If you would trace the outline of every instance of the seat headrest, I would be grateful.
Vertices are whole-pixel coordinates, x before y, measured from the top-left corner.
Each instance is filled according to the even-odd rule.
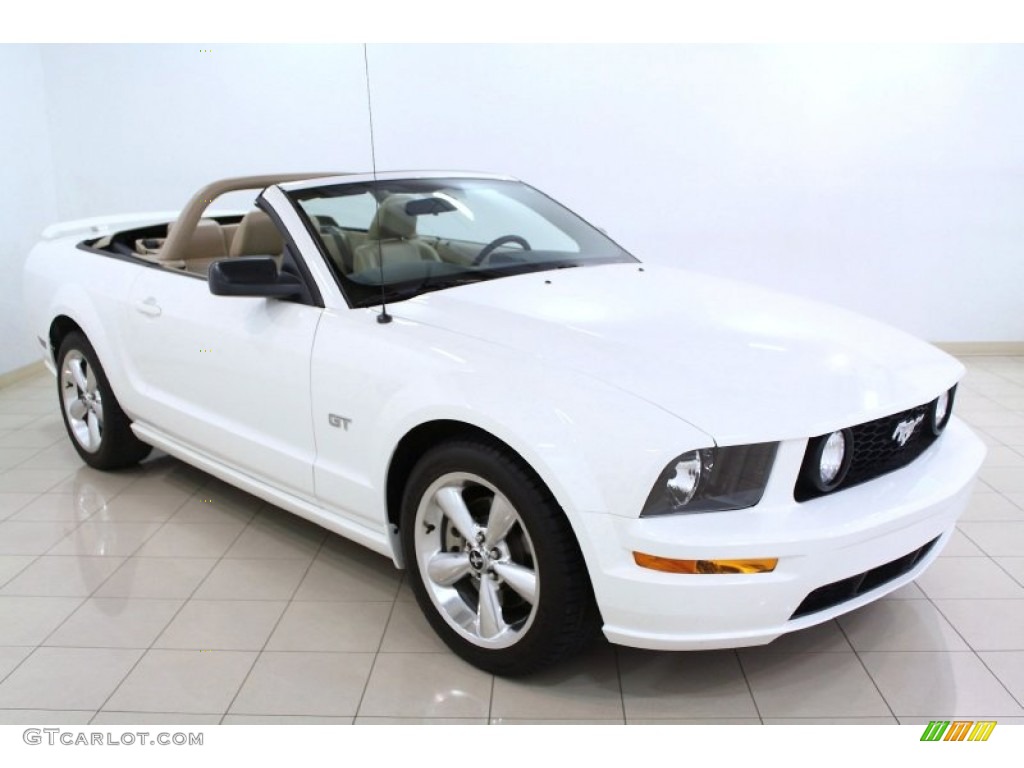
[[[261,211],[251,211],[244,216],[232,240],[230,256],[269,255],[275,256],[283,253],[284,243],[280,233],[268,215]]]
[[[199,259],[216,259],[226,257],[227,251],[224,236],[220,224],[213,219],[201,219],[197,224],[184,254],[186,260]],[[168,227],[169,232],[176,222],[172,222]],[[157,254],[157,261],[161,261],[160,254]]]
[[[407,239],[416,236],[416,218],[406,212],[405,205],[410,201],[416,199],[415,195],[405,194],[393,194],[381,202],[368,231],[368,237],[372,239]]]

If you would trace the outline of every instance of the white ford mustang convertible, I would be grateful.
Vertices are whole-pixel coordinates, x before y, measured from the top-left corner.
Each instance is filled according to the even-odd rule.
[[[70,440],[87,465],[109,471],[137,463],[154,447],[390,558],[408,573],[418,601],[434,629],[455,652],[485,670],[508,675],[526,673],[571,654],[599,627],[611,642],[651,649],[707,649],[762,644],[864,605],[914,579],[936,558],[952,534],[984,456],[984,446],[952,413],[962,365],[932,346],[855,314],[722,279],[643,264],[598,230],[536,189],[510,178],[460,173],[294,174],[224,180],[201,189],[179,215],[143,214],[51,226],[26,262],[25,294],[33,331],[52,371]],[[209,207],[222,194],[252,189],[256,209],[227,214]]]

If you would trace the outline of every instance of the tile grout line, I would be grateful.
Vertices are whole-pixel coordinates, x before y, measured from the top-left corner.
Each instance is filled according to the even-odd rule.
[[[951,618],[942,611],[941,607],[934,602],[934,600],[925,593],[928,600],[939,614],[950,626],[967,646],[970,652],[992,676],[1011,698],[1014,701],[1021,707],[1022,703],[1013,693],[999,675],[992,671],[981,656],[979,651],[975,648],[954,623]],[[977,602],[977,599],[973,599],[972,602]]]
[[[1,590],[13,581],[30,567],[36,563],[40,558],[44,556],[44,553],[35,555],[10,555],[13,556],[19,556],[30,557],[31,559],[28,563],[4,581],[0,583],[0,597],[17,597],[17,595],[4,595]]]
[[[60,629],[85,603],[90,598],[91,594],[84,596],[41,595],[32,596],[2,595],[4,597],[26,597],[64,599],[79,599],[78,604],[48,633],[44,636],[35,645],[30,652],[0,679],[0,686],[4,683],[36,653],[52,635]],[[22,573],[39,561],[50,551],[68,536],[76,532],[96,512],[93,512],[78,521],[65,536],[61,537],[43,552],[36,555],[33,560],[0,586],[5,587]],[[118,570],[124,561],[93,590],[93,593],[97,589]],[[37,499],[46,496],[50,491],[44,491],[38,494]],[[53,485],[51,489],[68,479],[64,478]],[[34,503],[35,498],[24,506]],[[64,521],[51,521],[55,522],[66,522]]]
[[[992,523],[1001,524],[1017,522],[1012,520],[978,520],[964,521],[961,519],[956,522],[956,530],[982,552],[986,558],[992,562],[994,566],[1004,573],[1015,583],[1024,588],[1024,584],[1016,576],[1008,571],[996,558],[996,556],[990,554],[976,541],[966,532],[960,528],[961,522],[974,523]],[[993,489],[995,494],[1002,498],[1015,507],[1018,506],[1008,495],[997,489]],[[980,599],[978,598],[963,598],[966,599]],[[1018,598],[1007,598],[1010,599],[1020,599]]]
[[[398,598],[408,572],[406,569],[397,585],[388,618],[379,642],[377,650],[374,654],[372,662],[365,681],[363,685],[353,718],[353,725],[359,716],[377,662],[380,656],[383,641],[387,633],[388,628],[398,602]],[[493,681],[492,683],[492,696],[493,694]],[[488,712],[490,712],[490,703]]]
[[[852,650],[858,662],[889,711],[891,717],[899,723],[899,719],[894,710],[891,703],[880,688],[879,684],[867,667],[858,649],[854,646],[837,616],[833,621]],[[916,581],[909,583],[916,583]]]
[[[1024,588],[1024,582],[1019,578],[1009,571],[993,556],[991,559],[1000,570],[1004,573],[1015,583]],[[1007,598],[1010,599],[1024,599],[1024,595],[1020,598]]]
[[[46,380],[37,385],[40,391],[55,386],[58,401],[56,410],[58,415],[61,415],[61,423],[63,424],[62,404],[60,402],[60,391],[59,376],[52,375],[48,375]],[[21,468],[34,458],[38,457],[42,452],[50,450],[63,440],[64,437],[56,439],[48,445],[41,447],[30,457],[10,468]],[[40,420],[54,416],[52,400],[47,406],[47,412],[39,412],[38,417],[18,429],[27,429]],[[77,468],[71,471],[76,472]]]
[[[13,517],[18,514],[30,505],[36,501],[38,497],[42,496],[44,494],[39,493],[35,494],[35,498],[31,498],[19,506],[8,512],[7,516],[0,520],[0,522],[4,522],[13,521]],[[2,495],[31,495],[31,492],[24,492],[20,493],[16,492],[10,492],[10,494],[6,493]]]
[[[490,682],[488,704],[488,709],[485,724],[489,726],[494,724],[493,722],[494,700],[494,694],[496,682],[496,675],[490,672]]]
[[[36,448],[30,456],[22,461],[10,466],[2,468],[2,472],[6,472],[10,470],[19,469],[23,467],[29,462],[36,458],[44,451],[50,450],[54,446],[48,446],[40,448]],[[58,439],[53,445],[57,445]],[[34,447],[29,447],[27,448],[31,449]]]
[[[1000,676],[995,673],[954,623],[941,609],[929,595],[922,588],[922,592],[933,607],[943,618],[963,641],[977,659],[1014,701],[1019,704],[1023,704],[1012,692]],[[956,528],[964,537],[985,554],[986,558],[998,568],[1016,582],[1016,578],[1002,567],[1000,563],[972,538],[960,528],[958,519]],[[1003,491],[985,482],[998,496],[1005,499],[1010,503],[1016,505]],[[981,428],[975,428],[980,430],[994,439],[1002,445],[1014,450],[1012,446],[1008,446],[1002,441]],[[1014,413],[1015,409],[1007,409]]]
[[[621,661],[620,646],[611,645],[615,661],[616,673],[618,683],[619,691],[620,706],[624,725],[628,724],[628,720],[625,702],[625,696],[622,673]]]
[[[1011,698],[1014,701],[1024,710],[1024,697],[1019,697],[1014,694],[999,675],[993,670],[982,656],[980,652],[973,649],[976,657],[985,668],[1000,684]],[[1007,651],[987,651],[991,653],[999,653]],[[1019,651],[1009,651],[1011,653],[1015,652],[1019,653]]]
[[[1004,689],[1011,699],[1021,705],[1022,703],[1012,692],[1002,678],[991,669],[977,650],[951,619],[925,590],[921,589],[922,593],[933,608],[943,619],[964,643],[973,655],[992,676],[1000,686]],[[958,520],[956,526],[957,531],[975,546],[998,568],[1003,570],[997,561],[980,545],[965,532],[960,529]],[[977,602],[979,598],[966,598],[973,602]],[[999,490],[993,489],[997,494],[1004,496]]]
[[[90,720],[90,724],[100,712],[103,712],[106,705],[116,694],[120,689],[124,683],[132,674],[141,662],[153,649],[154,645],[163,633],[177,617],[192,598],[192,597],[202,585],[224,557],[224,555],[238,539],[248,528],[255,516],[255,514],[247,525],[243,526],[235,537],[225,549],[221,556],[185,599],[183,599],[178,609],[168,620],[163,627],[153,638],[148,647],[144,649],[135,662],[97,709],[94,717]],[[172,513],[168,518],[153,535],[154,536],[167,525],[174,513]],[[190,496],[177,507],[175,512],[180,510],[193,496]],[[205,484],[204,482],[196,492],[198,492]],[[140,547],[144,546],[144,542]]]
[[[751,684],[741,656],[736,649],[733,649],[734,656],[739,666],[749,695],[754,705],[755,711],[757,716],[760,721],[761,725],[765,725],[764,717],[761,712],[755,696],[753,692]]]
[[[224,724],[223,720],[231,714],[231,709],[250,677],[256,665],[262,657],[270,641],[290,607],[295,603],[294,599],[317,559],[323,550],[327,540],[326,535],[320,542],[301,577],[297,580],[294,588],[286,601],[283,609],[267,635],[261,647],[256,653],[250,666],[220,718],[218,724]],[[268,506],[274,507],[265,501],[259,510],[260,512]],[[209,573],[216,569],[216,564]],[[257,518],[254,516],[253,521]]]
[[[129,554],[125,556],[119,556],[121,561],[114,570],[99,582],[89,594],[81,597],[81,602],[49,633],[37,644],[36,650],[45,646],[46,641],[62,628],[82,607],[83,605],[95,596],[96,592],[100,590],[123,566],[127,561],[133,557],[136,552],[144,546],[146,542],[158,533],[166,523],[166,521],[159,526]],[[90,520],[104,508],[101,507],[81,520],[66,536],[56,542],[44,553],[38,557],[48,556],[50,551],[66,538],[74,533],[83,525]],[[84,557],[87,555],[69,555],[67,557]],[[110,500],[114,500],[120,492],[112,495]],[[55,597],[66,597],[64,596],[52,596]],[[73,598],[78,596],[67,596]],[[185,502],[177,508],[179,509]],[[66,647],[64,646],[54,646],[57,647]]]

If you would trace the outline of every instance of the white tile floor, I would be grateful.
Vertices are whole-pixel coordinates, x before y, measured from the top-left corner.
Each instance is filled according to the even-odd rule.
[[[455,658],[433,635],[391,563],[165,456],[149,460],[142,469],[107,475],[84,468],[65,438],[50,378],[40,377],[0,390],[0,723],[521,723],[525,722],[890,723],[956,717],[1024,721],[1024,358],[966,358],[969,371],[955,407],[991,446],[980,484],[956,536],[941,558],[919,581],[864,609],[759,649],[674,654],[618,649],[600,641],[585,657],[527,680],[494,679]]]

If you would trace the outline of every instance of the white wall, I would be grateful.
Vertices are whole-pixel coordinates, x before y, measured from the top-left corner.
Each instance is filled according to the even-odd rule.
[[[38,359],[38,350],[23,321],[24,313],[21,296],[21,271],[26,256],[44,226],[54,221],[57,215],[53,187],[53,173],[44,98],[43,74],[38,47],[34,46],[0,45],[0,104],[2,108],[0,123],[0,272],[4,277],[0,279],[0,374],[24,366]]]
[[[604,228],[641,258],[745,279],[849,306],[936,341],[1024,341],[1024,140],[1024,51],[1023,47],[467,46],[372,46],[369,50],[378,169],[457,168],[507,172],[535,184]],[[3,121],[3,147],[18,147],[4,168],[3,200],[0,215],[18,226],[0,230],[0,253],[21,257],[32,236],[12,243],[7,231],[38,231],[46,221],[120,212],[178,208],[195,189],[217,176],[281,170],[370,169],[369,133],[361,46],[214,46],[211,54],[194,46],[50,46],[34,49],[1,46],[0,95],[16,119]],[[49,172],[37,54],[43,60],[57,214],[45,180]],[[0,284],[4,317],[15,317],[16,284]],[[4,349],[0,372],[22,360]]]
[[[365,169],[371,164],[362,46],[270,46],[214,45],[211,53],[201,53],[199,45],[51,45],[43,48],[52,129],[58,206],[62,220],[132,211],[177,210],[200,187],[215,178],[271,172]]]
[[[678,47],[371,46],[378,165],[382,167],[453,167],[505,171],[536,184],[601,226],[641,258],[749,280],[854,308],[935,341],[1024,341],[1024,47],[813,47],[682,46]]]

